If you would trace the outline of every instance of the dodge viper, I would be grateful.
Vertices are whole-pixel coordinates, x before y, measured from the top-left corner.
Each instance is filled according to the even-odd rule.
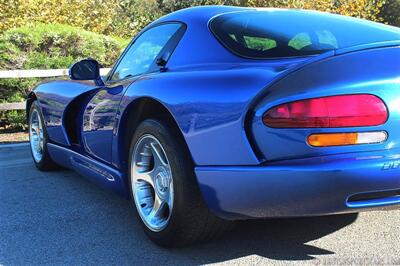
[[[231,228],[235,220],[280,217],[313,216],[357,212],[400,204],[400,29],[364,20],[314,11],[210,6],[185,9],[165,16],[148,25],[134,38],[106,76],[100,76],[100,64],[94,59],[84,59],[70,66],[69,77],[40,84],[28,95],[27,104],[31,153],[36,167],[44,171],[62,167],[72,169],[100,185],[110,189],[129,199],[146,234],[156,243],[163,246],[181,246],[214,238]]]

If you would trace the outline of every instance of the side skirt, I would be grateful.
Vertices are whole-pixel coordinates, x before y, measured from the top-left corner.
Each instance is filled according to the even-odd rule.
[[[129,198],[129,191],[127,188],[127,174],[119,171],[106,165],[91,158],[86,157],[78,153],[66,148],[53,144],[47,144],[48,150],[53,161],[60,165],[73,170],[92,181],[107,189],[109,189],[124,197]]]

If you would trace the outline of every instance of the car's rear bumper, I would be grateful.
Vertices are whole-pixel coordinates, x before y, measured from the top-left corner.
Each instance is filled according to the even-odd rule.
[[[196,175],[204,198],[209,207],[219,216],[230,219],[239,219],[269,217],[288,217],[321,215],[350,212],[356,212],[371,208],[400,204],[400,151],[381,151],[349,154],[274,162],[259,166],[217,167],[195,167]]]

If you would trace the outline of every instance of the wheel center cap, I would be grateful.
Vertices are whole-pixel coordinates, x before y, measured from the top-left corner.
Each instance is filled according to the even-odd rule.
[[[156,189],[159,193],[160,194],[164,194],[168,191],[169,185],[169,177],[167,173],[166,173],[164,169],[162,169],[156,176]]]

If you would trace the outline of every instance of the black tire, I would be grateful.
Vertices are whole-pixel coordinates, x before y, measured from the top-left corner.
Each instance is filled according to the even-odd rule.
[[[148,237],[155,243],[164,247],[180,247],[191,244],[210,240],[220,236],[225,232],[231,229],[234,225],[232,221],[227,221],[217,217],[208,209],[202,197],[194,172],[194,167],[191,158],[183,141],[173,129],[171,125],[153,119],[149,119],[142,122],[137,129],[132,139],[130,147],[129,166],[131,163],[135,145],[142,136],[149,134],[157,138],[162,145],[167,156],[171,169],[173,177],[173,187],[174,191],[173,208],[168,224],[163,230],[156,232],[149,229],[141,219],[133,199],[132,201],[145,232]],[[130,190],[132,198],[133,196],[131,181],[131,171],[129,171]]]
[[[33,150],[31,144],[30,147],[32,158],[36,167],[41,171],[48,171],[55,170],[60,168],[57,164],[53,162],[48,151],[47,146],[48,140],[49,140],[47,132],[46,127],[44,124],[44,120],[43,115],[37,101],[34,101],[31,106],[29,113],[28,123],[29,125],[29,132],[31,132],[31,117],[33,112],[35,111],[39,114],[40,118],[43,123],[43,143],[42,156],[40,160],[36,159],[33,153]],[[29,139],[30,143],[32,142],[31,138],[31,134],[29,134]]]

